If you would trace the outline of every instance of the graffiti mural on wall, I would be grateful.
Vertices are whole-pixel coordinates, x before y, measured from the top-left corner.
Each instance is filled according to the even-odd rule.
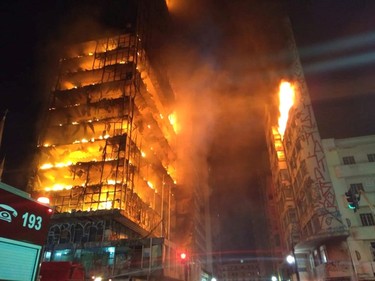
[[[326,161],[319,132],[313,110],[302,67],[294,38],[292,32],[290,32],[288,45],[292,58],[291,75],[295,86],[296,94],[296,104],[291,112],[292,113],[290,117],[292,125],[296,126],[294,130],[296,134],[290,133],[290,145],[288,154],[292,154],[293,148],[293,144],[297,139],[301,148],[298,157],[299,162],[306,161],[307,172],[308,176],[311,180],[311,184],[305,184],[295,189],[298,194],[295,195],[302,201],[309,201],[299,197],[306,197],[309,193],[311,201],[307,202],[310,208],[305,207],[304,210],[311,210],[300,214],[302,223],[302,229],[308,229],[309,234],[318,234],[333,230],[342,226],[334,191],[327,168]],[[296,171],[292,172],[292,176],[296,176]]]
[[[50,227],[48,235],[48,240],[47,244],[52,245],[70,243],[79,243],[79,244],[87,242],[100,242],[103,240],[104,230],[104,221],[99,221],[95,222],[68,223],[56,224]]]

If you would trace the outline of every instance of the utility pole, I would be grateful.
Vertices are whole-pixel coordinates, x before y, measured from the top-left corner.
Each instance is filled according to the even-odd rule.
[[[299,271],[298,269],[298,265],[297,258],[295,252],[295,247],[296,246],[292,245],[292,253],[294,260],[294,270],[296,275],[297,281],[300,281]]]

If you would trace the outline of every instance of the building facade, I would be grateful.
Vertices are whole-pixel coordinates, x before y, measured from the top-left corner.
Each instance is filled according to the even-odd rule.
[[[291,268],[284,259],[293,251],[294,245],[300,241],[300,234],[297,217],[296,202],[295,204],[294,195],[292,187],[281,136],[276,127],[272,125],[270,118],[267,118],[266,127],[270,129],[266,135],[267,146],[268,150],[270,167],[271,172],[268,181],[266,193],[267,193],[267,200],[268,218],[270,233],[270,241],[274,262],[273,271],[276,276],[279,271],[281,276],[285,276],[289,275]]]
[[[54,217],[56,223],[51,227],[48,239],[46,258],[52,260],[81,259],[76,243],[84,246],[88,243],[98,246],[98,243],[122,239],[139,239],[143,237],[163,237],[172,241],[175,202],[173,194],[176,187],[174,146],[176,136],[168,118],[171,112],[166,101],[174,101],[171,89],[162,89],[155,79],[145,53],[141,46],[141,38],[132,32],[95,40],[68,48],[60,66],[60,72],[56,86],[53,92],[45,129],[39,149],[38,170],[32,183],[33,196],[49,198],[56,213]],[[112,272],[116,271],[111,250],[104,250],[108,255],[108,261],[103,260],[99,270],[95,264],[94,253],[86,267],[89,272],[103,271],[102,267],[114,266]],[[63,243],[69,245],[63,252],[56,250],[56,246],[62,247]]]
[[[336,193],[340,211],[349,231],[349,235],[347,239],[347,244],[354,271],[355,280],[375,280],[375,230],[375,165],[375,135],[369,136],[365,136],[341,139],[323,139],[322,142],[327,161],[327,165],[332,183]],[[358,200],[358,204],[355,203],[353,207],[349,208],[347,198],[352,193]]]
[[[279,263],[279,280],[287,280],[291,278],[295,280],[354,280],[352,266],[346,241],[349,234],[349,230],[340,211],[339,197],[333,185],[327,166],[327,161],[311,101],[293,35],[289,23],[286,25],[288,45],[290,56],[287,66],[288,71],[280,79],[285,79],[289,81],[294,89],[294,101],[287,113],[287,119],[285,131],[280,132],[275,116],[270,116],[267,128],[267,138],[268,142],[272,183],[271,187],[274,192],[275,203],[278,209],[279,218],[278,222],[280,233],[282,252]],[[294,259],[290,265],[285,262],[286,255],[291,255]]]
[[[229,261],[226,261],[220,264],[219,268],[219,272],[218,280],[229,281],[253,281],[264,280],[266,279],[265,274],[260,268],[262,266],[256,261],[237,258],[234,258]]]
[[[29,188],[34,198],[47,198],[55,211],[44,251],[44,261],[73,261],[84,265],[87,275],[128,280],[186,280],[186,268],[179,259],[179,252],[184,251],[192,253],[200,246],[200,261],[192,257],[189,261],[194,267],[194,281],[211,275],[209,260],[210,236],[207,213],[200,214],[199,210],[208,210],[208,192],[199,188],[199,184],[194,185],[198,192],[188,201],[197,203],[199,232],[186,222],[195,220],[178,212],[178,202],[184,199],[182,189],[177,183],[177,137],[173,127],[174,113],[174,94],[165,76],[150,60],[147,39],[152,37],[147,29],[153,16],[147,16],[147,3],[154,7],[147,1],[138,1],[136,22],[130,22],[122,33],[112,33],[89,41],[66,47],[60,60],[59,72],[55,86],[52,91],[48,111],[44,119],[44,127],[38,148],[35,173],[30,180]],[[181,231],[181,225],[191,227],[184,230],[194,236],[200,232],[200,237],[188,243],[177,234]]]

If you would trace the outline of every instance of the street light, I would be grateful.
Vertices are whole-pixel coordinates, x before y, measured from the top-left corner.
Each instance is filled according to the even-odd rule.
[[[287,263],[290,264],[290,265],[295,263],[295,259],[293,255],[288,255],[286,258]]]
[[[272,276],[271,279],[271,281],[277,281],[277,277],[276,276]]]
[[[287,263],[290,265],[294,265],[293,268],[294,268],[294,272],[296,275],[297,281],[300,281],[300,277],[299,275],[297,261],[295,256],[294,247],[293,249],[293,253],[287,256],[286,259]]]

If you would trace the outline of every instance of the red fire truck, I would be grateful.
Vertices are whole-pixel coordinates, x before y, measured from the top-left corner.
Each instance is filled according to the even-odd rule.
[[[77,263],[69,262],[42,262],[40,270],[40,275],[39,280],[42,281],[85,281],[85,272],[83,266]]]

